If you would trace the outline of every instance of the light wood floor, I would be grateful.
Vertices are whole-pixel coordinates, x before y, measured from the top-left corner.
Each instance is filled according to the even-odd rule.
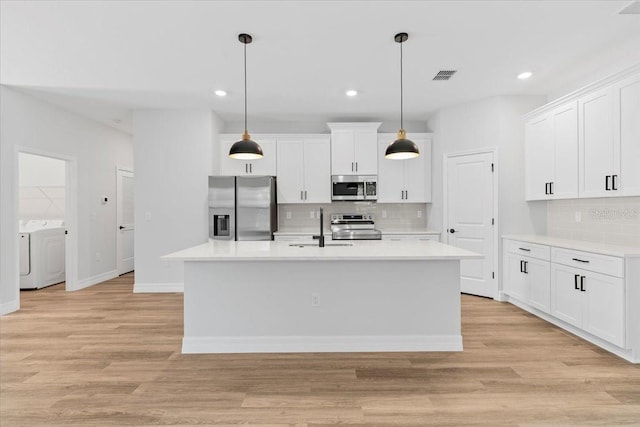
[[[274,425],[421,425],[456,426],[479,425],[640,425],[640,366],[629,363],[507,304],[470,296],[462,296],[464,352],[438,353],[388,353],[233,355],[181,355],[182,294],[132,294],[132,274],[80,291],[67,293],[61,285],[34,292],[22,292],[22,310],[1,318],[0,426],[93,426],[231,424]]]

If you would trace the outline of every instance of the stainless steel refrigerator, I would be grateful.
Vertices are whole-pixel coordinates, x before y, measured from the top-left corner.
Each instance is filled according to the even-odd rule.
[[[276,177],[270,176],[209,176],[209,237],[218,240],[236,240],[240,241],[273,240],[273,234],[277,229]]]

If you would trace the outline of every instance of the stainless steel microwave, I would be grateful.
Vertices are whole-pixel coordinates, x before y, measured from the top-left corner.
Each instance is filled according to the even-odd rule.
[[[377,176],[373,175],[362,176],[342,175],[332,175],[332,200],[341,201],[373,201],[377,200]]]

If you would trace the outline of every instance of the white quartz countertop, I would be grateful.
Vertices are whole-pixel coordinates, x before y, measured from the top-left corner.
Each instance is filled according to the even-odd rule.
[[[557,247],[561,248],[577,250],[596,253],[613,256],[624,257],[640,257],[640,247],[635,247],[621,246],[594,242],[566,239],[541,235],[503,235],[502,237],[506,239]]]
[[[207,243],[182,250],[162,257],[168,260],[197,261],[285,261],[297,260],[304,261],[342,261],[365,260],[446,260],[475,259],[484,257],[479,254],[433,241],[354,241],[346,242],[351,246],[330,246],[333,242],[327,242],[327,246],[321,248],[316,245],[300,247],[289,241],[216,241],[212,240]]]
[[[430,230],[410,230],[410,231],[394,229],[380,229],[381,233],[387,235],[438,235],[442,233],[440,231]],[[318,234],[318,229],[314,230],[294,230],[280,231],[274,232],[274,235],[285,236],[312,235]],[[331,230],[324,230],[325,235],[331,235]]]

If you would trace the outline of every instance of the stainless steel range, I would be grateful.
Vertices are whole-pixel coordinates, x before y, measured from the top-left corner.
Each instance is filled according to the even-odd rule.
[[[374,215],[370,214],[331,214],[331,228],[333,240],[381,240],[381,235],[380,230],[375,229]]]

